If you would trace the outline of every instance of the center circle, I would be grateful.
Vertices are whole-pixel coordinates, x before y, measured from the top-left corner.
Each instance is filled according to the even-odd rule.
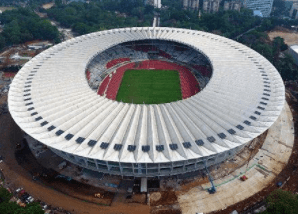
[[[96,54],[89,63],[86,68],[86,78],[91,89],[97,92],[98,96],[103,96],[109,99],[125,103],[144,104],[157,104],[168,103],[188,98],[202,91],[209,81],[212,75],[212,67],[208,58],[198,50],[185,44],[180,43],[173,41],[153,39],[146,39],[126,42],[118,44]]]

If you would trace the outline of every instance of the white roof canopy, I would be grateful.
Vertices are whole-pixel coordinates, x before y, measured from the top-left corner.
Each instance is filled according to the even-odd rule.
[[[223,152],[247,143],[268,129],[278,117],[283,107],[285,99],[285,89],[281,78],[277,70],[262,56],[244,45],[217,35],[193,30],[169,28],[126,28],[98,32],[74,38],[50,48],[35,57],[22,68],[15,77],[10,87],[8,100],[10,113],[18,125],[27,133],[39,141],[53,148],[78,155],[102,160],[113,161],[147,163],[165,162],[192,159]],[[187,99],[171,103],[155,105],[141,105],[122,103],[97,95],[88,85],[85,74],[85,70],[92,57],[112,46],[124,42],[149,38],[154,39],[170,40],[197,48],[208,57],[213,67],[213,74],[210,81],[203,91]],[[164,145],[164,151],[157,151],[156,145]],[[142,146],[149,146],[149,152],[143,152]],[[177,150],[170,149],[170,144],[177,144]],[[113,147],[117,144],[123,145],[119,151]],[[188,141],[192,146],[188,148],[182,145]],[[128,151],[129,146],[135,146],[135,151]],[[107,148],[102,148],[102,142],[108,143]]]

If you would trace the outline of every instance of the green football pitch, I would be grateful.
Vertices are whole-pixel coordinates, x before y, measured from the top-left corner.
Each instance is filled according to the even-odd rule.
[[[179,72],[172,70],[127,70],[124,74],[116,99],[117,101],[121,101],[126,103],[143,104],[157,104],[166,103],[174,101],[181,100],[182,98],[180,83]]]

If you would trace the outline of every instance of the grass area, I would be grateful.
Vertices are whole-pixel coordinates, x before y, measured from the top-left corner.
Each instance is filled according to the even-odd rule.
[[[181,100],[182,98],[180,83],[179,72],[172,70],[127,70],[124,74],[118,93],[116,99],[117,101],[121,101],[126,103],[143,104],[155,104],[166,103],[174,101]]]

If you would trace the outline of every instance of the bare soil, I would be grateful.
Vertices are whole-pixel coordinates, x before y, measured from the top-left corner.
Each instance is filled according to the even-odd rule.
[[[268,36],[272,42],[275,37],[280,37],[284,39],[286,44],[289,45],[291,45],[298,44],[298,32],[293,31],[286,28],[281,27],[277,27],[272,31],[268,32]]]
[[[240,202],[228,207],[224,210],[212,212],[212,214],[230,214],[234,210],[241,212],[256,204],[261,202],[273,191],[278,188],[276,185],[277,182],[283,182],[284,184],[282,187],[283,190],[292,191],[290,192],[297,193],[298,191],[298,182],[297,184],[298,176],[298,137],[296,134],[295,136],[293,150],[288,163],[285,167],[281,172],[268,186],[261,191],[254,195]],[[293,96],[289,90],[287,90],[286,97],[288,103],[290,107],[293,114],[295,133],[298,129],[298,99]]]
[[[42,7],[47,10],[48,9],[49,9],[55,5],[55,3],[54,2],[50,2],[52,3],[43,4]]]
[[[159,192],[154,192],[150,194],[150,203],[155,202],[153,201],[158,201],[161,197],[161,193]]]
[[[178,201],[177,202],[177,197],[175,191],[168,189],[170,190],[166,191],[160,192],[161,196],[159,200],[150,202],[150,206],[168,205],[171,205],[177,203]]]

